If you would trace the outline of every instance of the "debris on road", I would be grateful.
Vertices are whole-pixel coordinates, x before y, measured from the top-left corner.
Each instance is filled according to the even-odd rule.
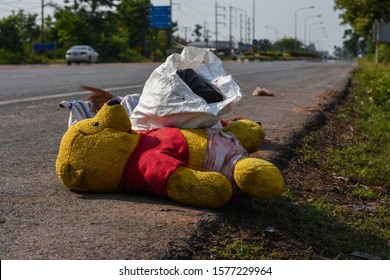
[[[275,228],[271,227],[268,227],[268,229],[267,227],[265,231],[269,233],[274,233],[276,231]]]
[[[252,93],[253,96],[274,96],[274,95],[269,89],[257,87],[256,88]]]

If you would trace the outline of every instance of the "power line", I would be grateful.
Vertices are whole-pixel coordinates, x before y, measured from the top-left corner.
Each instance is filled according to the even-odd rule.
[[[203,7],[208,7],[209,12],[210,11],[215,7],[212,5],[210,5],[210,2],[205,2],[198,0],[194,1],[190,1],[193,3],[194,2],[199,2],[201,3]],[[200,13],[204,13],[207,9],[205,9],[205,10]],[[182,1],[186,1],[188,0],[184,0]]]
[[[188,3],[188,1],[185,1],[181,2],[181,3],[192,11],[194,11],[198,13],[199,14],[203,15],[208,14],[206,15],[212,16],[212,13],[208,12],[211,11],[206,9],[202,11],[201,11],[196,8],[193,7],[193,5]],[[192,3],[191,1],[190,3]]]
[[[30,12],[37,10],[41,8],[41,5],[36,5],[39,4],[35,1],[24,1],[22,2],[21,0],[17,1],[7,2],[0,0],[0,4],[10,7],[11,8],[6,8],[2,7],[0,10],[6,10],[10,11],[21,10],[25,11]],[[25,5],[27,4],[28,6]]]

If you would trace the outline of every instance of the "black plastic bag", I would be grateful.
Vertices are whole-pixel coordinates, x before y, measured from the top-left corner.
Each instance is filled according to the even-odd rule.
[[[205,100],[208,104],[211,103],[223,101],[223,96],[208,83],[199,75],[192,69],[185,69],[183,70],[177,70],[177,72],[176,72],[181,79],[188,85],[193,92]]]

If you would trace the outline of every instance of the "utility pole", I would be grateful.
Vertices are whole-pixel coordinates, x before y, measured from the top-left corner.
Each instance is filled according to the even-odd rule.
[[[185,33],[185,42],[187,45],[188,40],[187,42],[187,31],[189,27],[185,26],[184,28],[183,26]]]
[[[218,19],[219,16],[223,16],[225,19],[225,15],[223,14],[219,14],[218,11],[220,9],[226,10],[224,6],[219,6],[217,2],[215,2],[215,33],[216,31],[215,37],[216,39],[215,44],[215,48],[217,51],[218,47],[218,25],[221,24],[225,25],[225,23],[223,22],[219,22]]]
[[[242,30],[243,19],[243,15],[244,14],[240,13],[240,41],[242,45],[243,41]]]
[[[247,30],[248,38],[246,39],[248,39],[247,43],[252,43],[250,42],[251,40],[250,41],[251,37],[250,39],[251,33],[251,19],[252,18],[248,17]]]
[[[232,36],[232,13],[233,7],[231,6],[229,6],[229,47],[231,51],[233,47]]]
[[[381,26],[380,22],[375,22],[375,28],[376,34],[374,34],[375,38],[375,46],[376,44],[375,51],[375,65],[378,65],[379,61],[379,51],[380,43],[379,45],[380,39],[380,30]],[[356,54],[359,55],[359,53]],[[359,40],[358,41],[359,43]]]
[[[206,44],[206,48],[208,48],[209,37],[208,32],[209,34],[209,30],[207,28],[207,23],[208,22],[204,21],[204,33],[203,31],[204,35],[204,40]]]
[[[252,29],[253,33],[253,39],[255,39],[255,0],[253,0],[253,29],[252,27],[253,31]]]
[[[239,8],[234,8],[239,12],[240,16],[240,49],[242,49],[242,47],[245,43],[243,36],[243,28],[244,30],[245,39],[246,37],[247,14],[247,11]]]
[[[41,0],[41,33],[42,31],[41,36],[41,41],[43,44],[44,40],[44,7],[45,3],[44,5],[44,0]]]

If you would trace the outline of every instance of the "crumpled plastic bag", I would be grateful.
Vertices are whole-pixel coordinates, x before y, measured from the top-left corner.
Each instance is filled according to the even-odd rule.
[[[63,101],[59,103],[59,107],[69,109],[70,113],[68,121],[68,128],[81,120],[94,117],[96,113],[93,109],[93,105],[90,101],[75,100],[70,101]],[[137,105],[139,101],[140,94],[132,94],[122,97],[116,97],[120,100],[121,104],[125,109],[129,117],[134,109]]]
[[[70,113],[68,121],[68,127],[72,126],[73,125],[79,121],[87,118],[91,118],[95,116],[96,114],[92,109],[92,104],[86,101],[77,100],[74,100],[70,101],[61,101],[59,104],[59,108],[64,108],[69,109]]]
[[[173,54],[167,58],[167,61],[154,70],[145,84],[137,106],[134,109],[130,117],[134,130],[144,130],[165,127],[196,128],[205,127],[211,127],[218,125],[221,115],[229,112],[229,105],[237,103],[241,99],[242,95],[240,88],[230,75],[226,73],[222,66],[222,61],[209,50],[193,47],[185,47],[181,54]],[[223,97],[222,101],[207,103],[205,99],[194,93],[189,86],[178,76],[177,70],[193,69],[207,84],[212,85]]]

